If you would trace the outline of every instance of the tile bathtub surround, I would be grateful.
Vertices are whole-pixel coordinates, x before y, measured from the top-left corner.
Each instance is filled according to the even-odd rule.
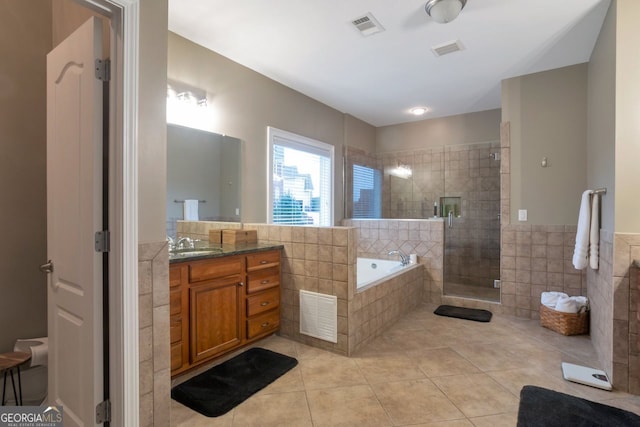
[[[442,426],[515,426],[517,422],[517,408],[520,389],[527,384],[537,385],[638,413],[640,413],[640,398],[617,390],[608,392],[564,381],[559,367],[561,361],[591,366],[598,360],[587,337],[564,337],[540,327],[536,321],[496,314],[488,324],[435,316],[432,312],[436,305],[425,304],[406,314],[384,333],[351,357],[347,357],[323,350],[280,336],[272,336],[261,341],[258,346],[294,357],[299,361],[299,365],[279,379],[226,414],[217,418],[207,418],[175,402],[171,401],[171,423],[172,427],[211,426],[326,426],[339,425],[362,426],[406,426],[411,425]]]
[[[341,223],[346,226],[355,227],[358,231],[358,237],[357,256],[367,258],[390,259],[388,253],[393,250],[399,249],[408,254],[417,254],[419,263],[425,267],[424,281],[423,300],[429,302],[440,303],[442,294],[444,225],[443,219],[414,219],[408,220],[386,219],[359,220],[346,219]]]
[[[167,242],[141,244],[138,246],[139,332],[139,342],[140,374],[139,381],[140,403],[140,426],[168,426],[170,417],[170,347],[169,324],[169,264]]]
[[[382,283],[359,290],[349,302],[348,308],[349,346],[349,354],[352,354],[383,333],[407,313],[413,311],[423,300],[424,269],[419,266],[411,266],[407,271]]]

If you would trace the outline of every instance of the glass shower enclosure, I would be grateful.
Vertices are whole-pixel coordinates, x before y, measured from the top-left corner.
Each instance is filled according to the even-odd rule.
[[[440,211],[445,220],[444,233],[444,274],[443,293],[447,295],[493,301],[500,301],[499,278],[500,274],[500,142],[484,143],[444,147],[444,194],[440,199]]]
[[[433,147],[407,152],[368,153],[347,147],[345,158],[345,218],[422,219],[440,217],[444,219],[443,295],[494,301],[500,301],[499,277],[500,273],[500,142],[493,142]]]

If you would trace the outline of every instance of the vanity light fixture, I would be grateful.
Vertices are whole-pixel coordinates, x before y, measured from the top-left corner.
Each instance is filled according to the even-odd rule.
[[[457,18],[461,10],[465,7],[467,0],[428,0],[425,6],[426,13],[435,21],[439,23],[447,23],[452,21]]]
[[[420,116],[425,114],[425,113],[429,112],[429,109],[426,107],[415,107],[410,110],[410,113],[416,116]]]

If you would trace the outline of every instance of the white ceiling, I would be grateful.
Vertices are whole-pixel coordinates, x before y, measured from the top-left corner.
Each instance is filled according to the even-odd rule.
[[[424,0],[169,0],[169,30],[178,34],[336,109],[378,126],[484,110],[500,107],[500,83],[502,79],[588,61],[608,7],[611,0],[469,0],[457,19],[447,25],[433,22],[424,11]],[[350,22],[370,12],[387,31],[364,38]],[[458,39],[466,49],[438,58],[432,52],[430,47]],[[418,119],[407,112],[415,106],[428,106],[432,111]]]

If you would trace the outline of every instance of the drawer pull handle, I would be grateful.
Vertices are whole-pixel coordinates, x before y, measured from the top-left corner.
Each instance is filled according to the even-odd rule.
[[[267,327],[267,325],[268,327],[270,323],[268,322],[264,322],[266,323],[262,323],[261,326],[263,328]]]
[[[270,302],[266,301],[263,302],[262,301],[260,305],[262,306],[266,306],[270,304]]]
[[[266,260],[262,260],[261,259],[260,264],[266,264],[269,262]]]
[[[262,279],[261,284],[268,284],[269,282],[269,280],[263,280]]]
[[[239,286],[244,286],[244,283],[243,282],[239,282],[238,285]]]

